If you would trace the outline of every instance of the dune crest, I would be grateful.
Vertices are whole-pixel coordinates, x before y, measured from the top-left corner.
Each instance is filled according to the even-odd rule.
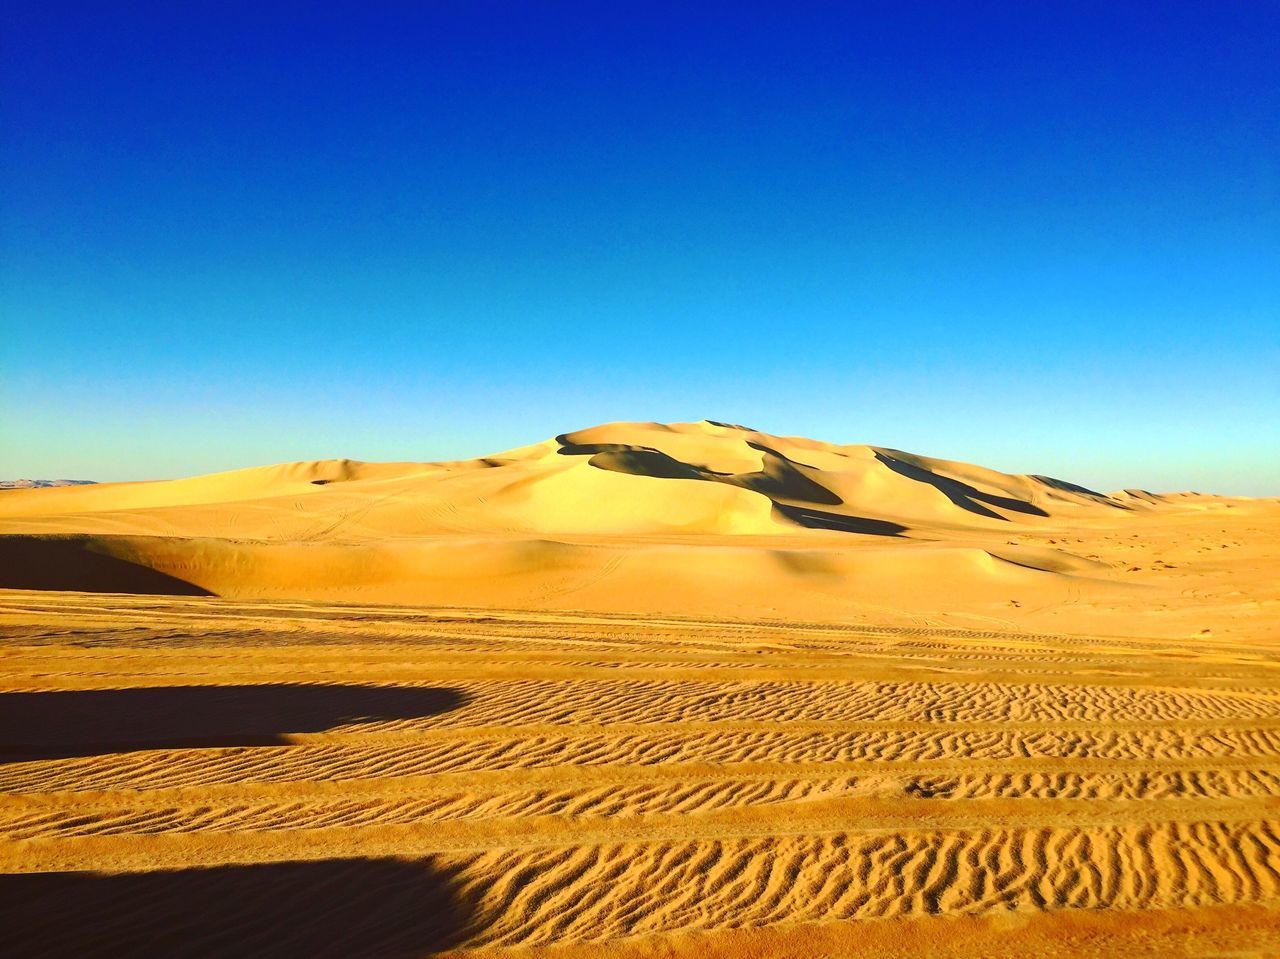
[[[1245,576],[1244,600],[1227,603],[1219,564],[1210,569],[1187,568],[1188,560],[1244,560],[1252,570],[1264,559],[1280,515],[1280,500],[1233,500],[1199,494],[1105,493],[1042,475],[1013,475],[974,465],[865,445],[838,445],[708,420],[686,423],[613,423],[564,433],[549,440],[462,462],[368,463],[342,459],[279,464],[171,481],[7,490],[0,493],[0,587],[198,593],[240,598],[320,599],[655,612],[677,608],[701,615],[781,615],[815,620],[929,619],[972,625],[991,619],[1051,621],[1056,630],[1087,623],[1091,610],[1105,612],[1131,603],[1155,612],[1131,621],[1138,631],[1190,631],[1196,605],[1177,601],[1208,576],[1226,604],[1241,611],[1232,628],[1252,629],[1277,598]]]

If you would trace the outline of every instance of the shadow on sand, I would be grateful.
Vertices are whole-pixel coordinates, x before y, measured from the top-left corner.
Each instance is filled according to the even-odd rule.
[[[1044,517],[1049,515],[1046,511],[1026,501],[983,492],[968,484],[932,472],[923,468],[876,450],[876,459],[895,472],[910,479],[933,486],[945,495],[953,504],[974,514],[1007,522],[1007,517],[1002,516],[984,504],[1024,514]]]
[[[906,526],[888,521],[872,519],[783,504],[775,502],[774,509],[779,513],[798,525],[810,528],[870,535],[892,537],[899,536],[907,530]]]
[[[908,530],[906,526],[892,522],[847,515],[815,507],[844,505],[841,497],[804,474],[800,468],[814,469],[762,444],[749,441],[747,445],[763,454],[763,469],[752,473],[729,474],[686,463],[656,449],[618,444],[570,444],[563,434],[556,439],[561,445],[557,452],[565,456],[588,455],[590,465],[605,470],[654,478],[719,482],[760,493],[770,500],[776,513],[791,522],[808,528],[876,536],[899,536]]]
[[[287,745],[286,734],[323,731],[346,723],[426,717],[454,709],[466,701],[462,693],[446,688],[380,687],[352,685],[275,685],[199,686],[47,692],[20,692],[0,694],[0,762],[73,757],[159,748]]]
[[[357,957],[414,958],[449,948],[462,939],[474,915],[451,876],[425,860],[359,859],[220,867],[130,874],[54,873],[0,876],[0,920],[7,955],[36,957]]]
[[[94,549],[94,538],[83,536],[54,536],[0,535],[0,587],[37,590],[68,590],[92,592],[194,596],[213,596],[211,592],[194,584],[147,567]]]

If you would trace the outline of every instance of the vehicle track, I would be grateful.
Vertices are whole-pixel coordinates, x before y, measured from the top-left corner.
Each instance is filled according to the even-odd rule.
[[[1071,915],[1126,916],[1112,931],[1181,922],[1204,955],[1225,954],[1212,917],[1241,909],[1280,910],[1280,652],[1268,645],[954,630],[638,620],[613,615],[557,614],[15,593],[0,599],[0,704],[9,703],[0,784],[0,885],[10,902],[64,894],[88,905],[57,922],[54,955],[128,943],[132,929],[164,938],[190,919],[156,905],[148,877],[247,903],[274,877],[323,868],[324,883],[377,884],[375,863],[398,863],[448,887],[458,921],[433,947],[460,955],[666,942],[688,935],[793,934],[841,923],[860,930],[877,923]],[[132,742],[96,743],[92,722],[78,728],[60,709],[21,710],[90,693],[124,711],[160,691],[224,690],[268,704],[247,737],[218,709],[189,717],[195,741],[168,743],[142,712]],[[353,895],[350,924],[392,902],[399,918],[436,902],[395,881],[382,895]],[[444,693],[439,708],[401,715],[378,714],[379,696]],[[376,705],[337,708],[321,722],[287,703],[353,696]],[[1164,956],[1171,940],[1127,938],[1126,952]],[[220,916],[215,938],[233,944],[242,908]],[[100,943],[76,915],[111,927]]]

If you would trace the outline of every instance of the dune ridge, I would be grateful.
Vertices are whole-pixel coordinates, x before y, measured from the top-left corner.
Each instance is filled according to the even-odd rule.
[[[681,609],[697,615],[771,615],[782,619],[963,625],[1019,623],[1060,632],[1094,628],[1115,610],[1143,611],[1123,621],[1136,634],[1196,634],[1206,605],[1215,607],[1216,628],[1255,633],[1276,609],[1280,593],[1259,579],[1277,530],[1280,502],[1128,490],[1107,494],[1046,476],[1012,474],[882,447],[837,445],[711,421],[691,423],[616,423],[565,433],[539,443],[471,460],[429,463],[367,463],[344,459],[290,463],[178,480],[0,491],[0,587],[217,595],[245,599],[307,599],[641,612]]]

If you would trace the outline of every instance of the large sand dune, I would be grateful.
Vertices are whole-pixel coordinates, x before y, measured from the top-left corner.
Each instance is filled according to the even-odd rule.
[[[1021,476],[869,446],[840,446],[705,421],[691,424],[609,424],[481,459],[447,463],[362,463],[344,460],[293,463],[173,481],[0,491],[0,587],[217,595],[236,599],[307,599],[738,616],[1119,632],[1140,635],[1265,634],[1280,608],[1273,563],[1280,524],[1280,502],[1124,491],[1109,496],[1044,476]]]
[[[1105,495],[1047,477],[1010,475],[887,449],[826,444],[708,423],[607,425],[483,459],[451,463],[302,462],[176,481],[0,491],[0,943],[16,956],[548,957],[1140,957],[1280,956],[1280,502],[1132,491]]]

